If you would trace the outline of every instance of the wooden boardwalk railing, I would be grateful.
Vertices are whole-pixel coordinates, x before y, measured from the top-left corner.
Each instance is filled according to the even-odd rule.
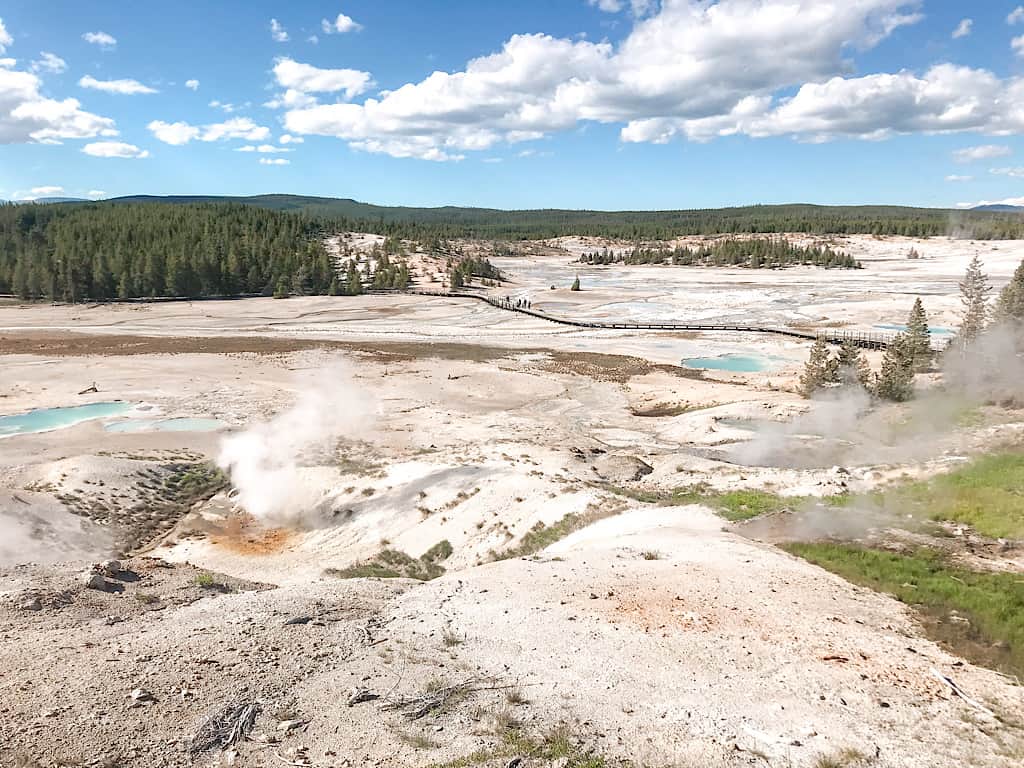
[[[384,293],[399,292],[425,296],[474,299],[487,303],[497,308],[534,317],[558,324],[582,328],[636,330],[655,330],[709,332],[718,331],[771,334],[810,340],[822,338],[828,343],[837,344],[849,342],[860,348],[880,350],[886,349],[897,334],[839,330],[801,330],[780,326],[766,326],[742,323],[662,322],[621,322],[574,320],[518,305],[515,300],[509,301],[494,298],[483,294],[455,291],[432,291],[412,289],[403,291],[378,291]]]

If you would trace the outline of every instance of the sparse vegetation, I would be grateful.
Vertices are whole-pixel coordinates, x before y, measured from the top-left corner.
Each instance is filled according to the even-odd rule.
[[[419,558],[414,558],[403,552],[392,549],[383,549],[370,560],[341,569],[331,568],[325,569],[324,574],[345,579],[354,578],[410,578],[422,581],[432,580],[444,574],[446,569],[440,564],[452,554],[451,544],[445,539],[430,548]]]
[[[542,522],[536,523],[523,537],[518,545],[503,552],[494,554],[494,560],[501,560],[525,557],[535,554],[572,533],[612,514],[612,512],[592,508],[586,512],[581,514],[570,513],[557,522],[547,526]]]
[[[884,551],[848,544],[820,543],[792,543],[783,546],[786,550],[839,575],[851,582],[887,593],[920,611],[926,628],[932,635],[968,659],[1018,675],[1024,673],[1024,582],[1016,572],[981,572],[954,565],[937,551],[923,548],[907,553]]]
[[[866,764],[869,759],[867,755],[857,748],[846,747],[827,755],[822,755],[817,758],[814,763],[814,768],[851,768],[855,766]]]
[[[679,506],[691,504],[701,504],[709,507],[725,519],[734,522],[789,509],[804,501],[803,497],[793,497],[781,496],[767,491],[750,489],[722,492],[713,491],[703,484],[693,486],[673,489],[669,491],[640,491],[612,486],[605,486],[611,491],[642,502],[668,506]]]

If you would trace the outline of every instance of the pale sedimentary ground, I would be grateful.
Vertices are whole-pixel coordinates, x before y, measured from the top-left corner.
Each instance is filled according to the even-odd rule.
[[[123,765],[186,765],[185,743],[204,714],[235,699],[260,698],[265,705],[256,730],[282,742],[237,744],[236,765],[430,765],[481,751],[482,766],[509,763],[494,719],[512,717],[537,734],[560,722],[604,754],[650,765],[814,765],[818,758],[854,748],[880,766],[1013,766],[1021,758],[1021,689],[997,674],[964,663],[925,638],[904,607],[737,533],[702,506],[648,507],[617,492],[678,488],[702,482],[715,489],[766,488],[784,495],[825,495],[954,466],[964,457],[1021,433],[1015,412],[993,412],[971,426],[902,407],[878,411],[871,422],[844,417],[844,405],[809,404],[793,392],[808,345],[772,336],[653,334],[569,329],[468,301],[408,295],[67,307],[0,305],[0,414],[121,399],[141,410],[49,432],[0,438],[0,527],[18,543],[0,548],[4,563],[70,561],[69,566],[7,568],[0,603],[0,760],[22,753],[52,764],[77,750],[83,760],[117,755]],[[901,322],[918,292],[941,325],[955,326],[956,281],[974,250],[981,249],[997,286],[1024,256],[1022,243],[915,242],[924,259],[906,261],[911,240],[848,238],[838,244],[866,262],[863,271],[784,270],[768,272],[660,267],[581,268],[562,255],[499,260],[514,282],[502,290],[559,313],[593,317],[754,317],[765,322],[838,323],[860,328]],[[332,574],[390,548],[416,559],[444,540],[452,546],[444,575],[430,582],[347,580]],[[413,722],[379,704],[445,682],[494,678],[499,686],[518,682],[528,703],[506,702],[501,691],[479,691],[440,713]],[[127,564],[141,577],[108,594],[84,588],[74,572],[127,543],[153,539],[166,568],[137,556]],[[185,478],[224,453],[226,439],[240,438],[231,455],[255,468],[237,498],[221,493],[193,507]],[[798,460],[786,431],[759,439],[736,424],[751,419],[783,424],[802,418],[804,431],[828,432],[835,441]],[[729,352],[772,357],[771,371],[685,375],[679,360]],[[144,417],[217,418],[225,427],[211,432],[108,432],[105,423]],[[569,515],[594,522],[529,559],[504,559],[536,525],[554,526]],[[225,595],[195,581],[196,568],[239,579]],[[263,522],[231,517],[242,498],[269,506]],[[950,677],[990,711],[980,712],[953,695],[931,670]],[[916,425],[903,442],[871,439],[891,422]],[[346,707],[350,688],[364,688],[383,698]],[[129,692],[140,686],[156,698],[135,708]],[[309,724],[278,732],[278,722],[297,719]],[[578,270],[584,291],[566,290]],[[40,611],[20,608],[38,597]]]

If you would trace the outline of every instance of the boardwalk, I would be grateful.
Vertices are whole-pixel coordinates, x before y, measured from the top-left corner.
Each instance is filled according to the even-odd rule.
[[[427,296],[473,299],[485,302],[499,309],[531,316],[554,323],[581,328],[635,330],[653,330],[710,332],[721,331],[747,333],[772,334],[810,340],[822,338],[833,345],[851,341],[855,346],[867,349],[885,350],[897,334],[838,330],[803,331],[781,326],[766,326],[738,323],[666,322],[619,322],[575,320],[516,305],[515,301],[510,302],[477,293],[450,291],[409,290],[405,293]]]

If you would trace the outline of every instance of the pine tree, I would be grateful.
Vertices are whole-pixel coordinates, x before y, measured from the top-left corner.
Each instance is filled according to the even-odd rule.
[[[858,385],[867,389],[871,382],[871,371],[868,363],[862,351],[851,341],[845,341],[840,347],[838,355],[834,360],[834,373],[829,377],[837,383],[844,386]]]
[[[570,291],[580,291],[580,280],[578,274],[571,286]]]
[[[933,356],[927,316],[920,298],[917,297],[907,320],[907,331],[908,341],[913,357],[914,370],[925,370],[931,366]]]
[[[1017,324],[1024,323],[1024,262],[1022,262],[1015,271],[1013,277],[1000,294],[995,311],[996,319],[1002,323],[1013,323]]]
[[[909,400],[913,395],[914,373],[914,359],[913,350],[908,334],[900,333],[887,347],[879,372],[876,377],[874,392],[878,398],[899,402]]]
[[[960,283],[961,298],[964,308],[964,317],[956,339],[959,346],[964,347],[976,339],[984,329],[987,321],[989,312],[988,301],[991,288],[987,277],[982,270],[982,263],[976,254],[967,268],[964,278]]]
[[[830,369],[829,348],[824,338],[818,338],[812,347],[803,373],[800,378],[800,393],[805,397],[810,397],[815,392],[826,385],[831,377]]]

